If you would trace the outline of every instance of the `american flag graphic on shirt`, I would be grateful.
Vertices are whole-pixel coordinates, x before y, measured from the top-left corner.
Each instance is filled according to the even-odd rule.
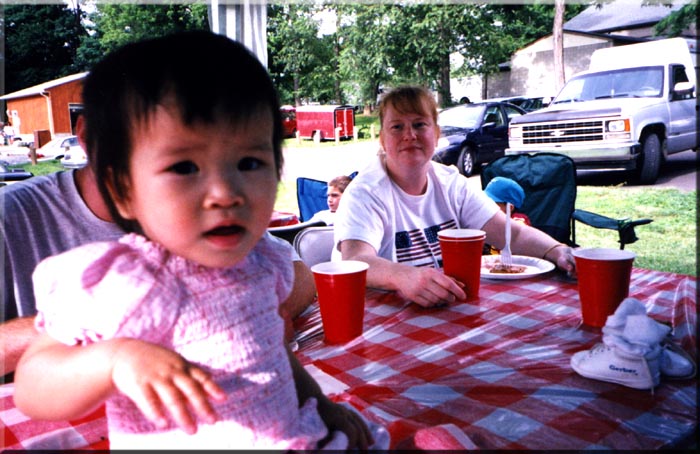
[[[441,230],[457,227],[454,219],[440,224],[422,229],[415,229],[407,231],[396,232],[395,239],[395,245],[397,256],[397,261],[401,263],[406,263],[415,266],[425,266],[442,267],[442,258],[437,233]]]

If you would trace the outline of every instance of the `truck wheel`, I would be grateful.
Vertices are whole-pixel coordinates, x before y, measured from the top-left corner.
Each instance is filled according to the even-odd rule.
[[[642,139],[642,148],[637,170],[636,177],[638,184],[647,185],[654,184],[658,178],[661,161],[661,141],[656,133],[651,133],[645,135]]]
[[[468,146],[464,146],[459,156],[458,163],[458,168],[463,175],[467,177],[472,176],[476,168],[475,154]]]

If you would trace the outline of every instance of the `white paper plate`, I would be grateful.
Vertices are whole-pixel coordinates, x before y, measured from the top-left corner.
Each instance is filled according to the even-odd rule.
[[[527,268],[521,273],[515,273],[511,274],[505,273],[490,273],[491,265],[500,260],[500,255],[487,255],[482,257],[481,278],[500,280],[510,280],[523,279],[546,273],[554,269],[555,265],[548,261],[541,259],[532,257],[513,255],[512,260],[514,265],[521,265]]]

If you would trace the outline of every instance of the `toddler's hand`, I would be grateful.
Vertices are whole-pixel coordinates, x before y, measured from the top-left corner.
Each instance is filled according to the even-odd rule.
[[[326,402],[319,402],[318,408],[319,412],[329,431],[329,440],[334,430],[338,430],[344,432],[348,438],[348,450],[355,449],[365,450],[375,442],[369,429],[361,417],[355,412],[341,405],[332,402],[326,399]]]
[[[162,428],[167,426],[167,413],[188,435],[197,431],[196,415],[212,424],[218,419],[208,399],[223,401],[226,397],[223,391],[209,376],[204,370],[189,363],[177,353],[162,347],[142,341],[128,339],[123,342],[114,358],[112,370],[112,380],[117,389],[129,397],[150,421]]]

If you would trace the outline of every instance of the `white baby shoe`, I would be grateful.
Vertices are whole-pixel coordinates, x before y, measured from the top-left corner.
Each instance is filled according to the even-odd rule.
[[[586,351],[577,352],[571,359],[571,367],[579,374],[588,378],[611,382],[637,389],[652,389],[660,383],[662,349],[661,342],[669,333],[671,328],[648,317],[643,304],[636,299],[626,298],[613,315],[609,316],[603,329],[603,342]],[[669,369],[677,367],[680,362],[668,359]]]
[[[652,389],[660,383],[660,375],[659,360],[661,349],[658,345],[646,354],[631,354],[614,345],[610,346],[603,343],[599,343],[591,349],[575,353],[571,359],[570,365],[579,375],[588,378],[615,383],[637,389]]]
[[[696,374],[696,365],[690,355],[678,345],[669,340],[662,344],[662,350],[660,358],[660,370],[662,375],[667,378],[680,380],[693,378]]]

